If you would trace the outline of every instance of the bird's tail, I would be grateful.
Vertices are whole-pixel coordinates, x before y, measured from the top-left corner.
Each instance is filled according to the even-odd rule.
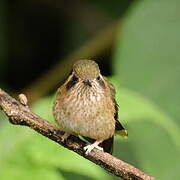
[[[115,134],[119,135],[126,139],[128,138],[128,132],[127,131],[121,124],[117,119],[116,121],[115,130]]]
[[[115,134],[116,134],[124,138],[125,139],[129,138],[128,137],[128,133],[127,130],[123,129],[119,130],[116,130]]]
[[[114,136],[112,136],[112,137],[108,139],[103,141],[100,145],[103,149],[105,153],[106,152],[112,154],[113,152]]]

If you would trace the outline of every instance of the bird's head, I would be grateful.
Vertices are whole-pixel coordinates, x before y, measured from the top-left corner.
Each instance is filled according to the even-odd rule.
[[[99,86],[104,87],[105,85],[103,78],[100,72],[99,66],[98,65],[95,61],[89,60],[79,60],[73,65],[72,76],[70,80],[67,84],[67,88],[69,88],[75,86],[75,84],[81,84],[83,86],[90,87],[95,86]]]

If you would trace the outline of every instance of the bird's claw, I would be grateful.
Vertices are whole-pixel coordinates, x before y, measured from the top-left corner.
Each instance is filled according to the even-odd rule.
[[[99,144],[94,144],[96,143],[88,145],[83,148],[86,152],[85,153],[87,156],[94,148],[98,148],[96,149],[103,151],[103,148],[99,146],[97,145]]]

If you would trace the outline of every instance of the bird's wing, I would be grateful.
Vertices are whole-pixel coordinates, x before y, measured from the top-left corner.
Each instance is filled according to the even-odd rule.
[[[126,129],[125,131],[125,129],[119,121],[118,118],[118,105],[115,99],[115,96],[116,92],[114,87],[113,84],[108,81],[106,77],[104,77],[105,80],[108,85],[108,86],[110,90],[112,100],[114,103],[115,109],[115,113],[114,117],[116,122],[115,127],[115,134],[122,136],[124,138],[128,138],[128,134]]]

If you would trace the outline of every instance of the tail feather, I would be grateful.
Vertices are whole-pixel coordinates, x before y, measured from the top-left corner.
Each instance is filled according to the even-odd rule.
[[[128,134],[126,130],[124,129],[119,130],[115,131],[115,135],[116,134],[126,139],[128,138]]]
[[[104,150],[104,152],[106,152],[110,154],[114,153],[113,152],[114,136],[112,136],[112,137],[108,139],[103,141],[100,146],[102,146]]]
[[[125,131],[125,129],[118,120],[116,120],[115,129],[115,134],[119,135],[126,139],[128,138],[128,133],[126,129]]]

